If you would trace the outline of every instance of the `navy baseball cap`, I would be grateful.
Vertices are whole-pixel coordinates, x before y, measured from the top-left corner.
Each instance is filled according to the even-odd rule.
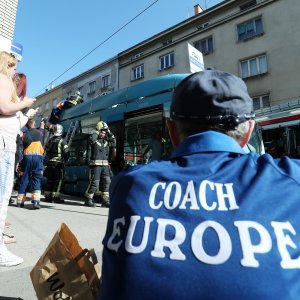
[[[170,118],[174,120],[194,120],[200,123],[207,124],[216,124],[223,125],[230,128],[235,127],[240,123],[254,118],[253,107],[253,102],[248,93],[246,85],[242,79],[232,74],[218,70],[205,70],[205,71],[194,73],[185,78],[175,89],[170,110]]]

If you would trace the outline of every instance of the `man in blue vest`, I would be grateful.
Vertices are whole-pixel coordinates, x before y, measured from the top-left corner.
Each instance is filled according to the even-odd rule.
[[[252,101],[242,80],[234,75],[218,70],[208,70],[188,76],[175,89],[167,125],[171,139],[176,149],[169,160],[152,162],[147,165],[133,167],[118,174],[111,183],[110,192],[111,203],[106,233],[103,242],[103,259],[101,299],[245,299],[300,300],[300,162],[289,158],[273,159],[269,154],[261,155],[244,152],[242,148],[249,140],[254,125]]]
[[[23,158],[21,164],[20,178],[20,182],[17,199],[17,206],[23,209],[26,199],[26,190],[31,182],[32,193],[32,197],[33,209],[40,209],[40,204],[41,190],[43,171],[43,161],[44,149],[42,143],[44,135],[44,123],[42,122],[37,130],[36,125],[36,121],[33,119],[29,119],[26,125],[27,131],[23,133],[22,142],[23,140]]]

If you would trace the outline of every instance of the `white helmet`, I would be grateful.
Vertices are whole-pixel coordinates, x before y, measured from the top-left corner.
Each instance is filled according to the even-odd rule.
[[[63,133],[63,126],[59,124],[56,124],[53,129],[54,136],[61,136]]]
[[[101,121],[97,123],[96,128],[98,131],[101,130],[105,130],[105,131],[109,129],[108,125],[104,122],[102,121]]]

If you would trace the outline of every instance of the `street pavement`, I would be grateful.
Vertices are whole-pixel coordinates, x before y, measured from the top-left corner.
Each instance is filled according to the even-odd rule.
[[[101,267],[102,245],[102,241],[105,232],[108,213],[108,208],[103,208],[98,204],[96,208],[85,207],[83,198],[74,196],[63,195],[64,204],[47,203],[42,201],[40,210],[32,210],[30,201],[26,201],[25,208],[18,208],[15,204],[9,205],[7,220],[12,223],[9,229],[4,229],[6,234],[15,236],[18,241],[14,244],[10,244],[6,246],[15,254],[24,258],[24,262],[18,266],[10,267],[0,267],[0,300],[12,300],[16,299],[29,300],[33,300],[37,299],[30,277],[30,272],[47,247],[49,243],[59,227],[61,223],[65,223],[71,230],[78,240],[81,247],[89,249],[94,248]]]

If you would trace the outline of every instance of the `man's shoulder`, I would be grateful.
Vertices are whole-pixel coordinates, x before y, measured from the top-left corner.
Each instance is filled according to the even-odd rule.
[[[54,136],[50,138],[51,141],[56,142],[63,141],[64,139],[62,137],[58,136]]]
[[[91,135],[97,134],[98,136],[99,132],[100,131],[95,130],[92,130],[90,134]]]
[[[28,136],[33,134],[35,132],[35,128],[28,128],[26,132],[25,131],[24,136]]]
[[[273,172],[275,172],[274,171],[279,173],[283,176],[288,177],[293,180],[300,184],[300,160],[298,159],[288,158],[290,157],[286,156],[279,158],[274,158],[270,155],[269,154],[265,154],[255,158],[255,160],[259,168],[271,168]]]
[[[118,173],[117,177],[121,178],[128,177],[133,177],[140,178],[142,175],[155,176],[158,174],[161,174],[162,171],[166,169],[170,169],[170,162],[166,160],[167,161],[153,161],[147,164],[136,165],[134,166],[129,166],[124,169]]]
[[[270,164],[284,169],[285,168],[292,165],[296,167],[300,167],[300,159],[292,158],[285,156],[278,158],[274,158],[269,154],[265,154],[261,155],[256,155],[254,156],[257,162],[261,163],[262,164]]]

